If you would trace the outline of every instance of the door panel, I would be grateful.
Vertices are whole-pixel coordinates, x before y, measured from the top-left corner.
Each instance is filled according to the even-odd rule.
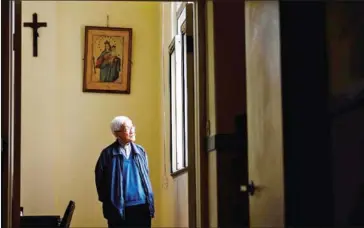
[[[236,21],[245,21],[245,16],[244,9],[245,5],[244,1],[213,1],[213,18],[208,18],[213,25],[212,32],[213,38],[209,43],[208,57],[213,56],[214,62],[208,62],[210,73],[209,90],[214,93],[209,94],[211,107],[209,117],[214,124],[214,117],[216,117],[216,129],[211,128],[213,134],[208,139],[214,147],[209,147],[209,152],[216,148],[216,152],[212,152],[216,157],[217,179],[217,192],[218,218],[216,218],[219,227],[247,227],[249,223],[249,212],[248,195],[239,190],[240,185],[248,182],[247,158],[246,127],[246,89],[245,44],[245,25],[239,25],[240,29],[236,29]]]
[[[247,90],[247,117],[248,139],[248,165],[249,179],[255,183],[255,192],[250,198],[250,227],[284,227],[285,220],[284,213],[284,194],[283,171],[283,151],[281,85],[280,52],[280,34],[279,5],[278,1],[247,1],[245,5],[246,50]],[[243,191],[247,189],[243,187]]]

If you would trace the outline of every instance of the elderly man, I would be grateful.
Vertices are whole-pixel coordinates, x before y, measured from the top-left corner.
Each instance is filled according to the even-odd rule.
[[[135,139],[135,128],[132,122],[128,117],[122,116],[118,116],[113,119],[111,123],[111,130],[116,138],[115,142],[103,149],[97,162],[95,169],[95,178],[99,201],[102,202],[104,218],[108,221],[108,227],[151,227],[151,220],[154,216],[154,201],[151,183],[149,175],[148,158],[144,149],[139,145],[134,143]]]

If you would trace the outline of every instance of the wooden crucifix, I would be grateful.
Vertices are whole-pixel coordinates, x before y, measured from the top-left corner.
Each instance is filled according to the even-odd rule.
[[[47,23],[45,22],[38,22],[38,18],[37,13],[33,13],[33,21],[31,22],[26,22],[24,23],[24,27],[29,27],[33,29],[33,56],[36,57],[38,56],[38,36],[39,38],[38,28],[43,27],[47,27]]]

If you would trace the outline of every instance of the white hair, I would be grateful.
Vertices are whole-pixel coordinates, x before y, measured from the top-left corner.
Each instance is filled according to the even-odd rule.
[[[120,131],[121,127],[127,124],[127,123],[131,123],[132,122],[130,118],[126,116],[118,116],[114,118],[111,122],[110,127],[113,134],[114,134],[114,136],[116,131]]]

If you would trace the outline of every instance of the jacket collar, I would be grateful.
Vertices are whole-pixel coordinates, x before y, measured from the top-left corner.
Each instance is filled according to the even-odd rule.
[[[120,148],[120,145],[117,139],[112,145],[112,154],[115,155],[121,155],[121,152],[119,148]],[[137,153],[135,154],[139,154],[141,153],[139,148],[134,144],[136,143],[130,142],[131,150],[131,151]]]

